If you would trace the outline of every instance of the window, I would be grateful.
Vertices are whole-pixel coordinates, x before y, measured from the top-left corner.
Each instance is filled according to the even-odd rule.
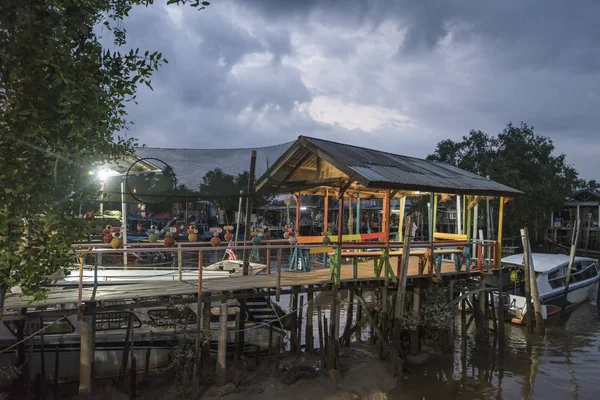
[[[131,314],[134,329],[141,326],[141,321],[134,314],[127,312],[104,312],[96,314],[96,331],[104,330],[125,329],[127,328],[129,319]]]
[[[186,307],[185,308],[163,309],[148,310],[148,314],[154,323],[159,326],[173,326],[176,324],[191,324],[196,323],[197,319],[196,315],[190,308]]]
[[[65,334],[74,332],[74,327],[65,317],[45,317],[43,321],[45,327],[49,327],[44,331],[44,335],[48,335]],[[24,336],[29,336],[41,329],[40,319],[24,320]],[[18,325],[19,321],[4,321],[5,325],[13,335],[17,336]]]
[[[597,276],[598,272],[596,268],[596,263],[592,261],[585,261],[579,262],[574,264],[571,276],[571,282],[579,282],[585,280],[590,279]]]
[[[558,288],[564,286],[565,284],[566,276],[565,278],[566,268],[567,267],[563,266],[552,272],[548,275],[548,279],[549,283],[552,288]]]

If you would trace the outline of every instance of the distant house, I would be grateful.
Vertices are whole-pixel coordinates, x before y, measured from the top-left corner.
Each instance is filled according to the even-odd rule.
[[[572,230],[579,215],[581,227],[578,247],[582,249],[596,249],[600,248],[600,191],[589,189],[581,189],[573,192],[565,201],[563,209],[559,212],[554,213],[550,222],[549,234],[553,241],[559,243],[571,243]]]

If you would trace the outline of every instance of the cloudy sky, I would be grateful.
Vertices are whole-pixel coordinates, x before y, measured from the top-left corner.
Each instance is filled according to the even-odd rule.
[[[131,47],[161,51],[169,61],[153,78],[154,92],[142,87],[138,95],[139,105],[128,110],[135,124],[129,133],[150,147],[211,148],[264,146],[293,140],[301,134],[422,157],[433,151],[437,142],[447,138],[458,140],[472,128],[496,134],[509,122],[533,124],[537,132],[553,138],[556,146],[586,179],[600,178],[595,168],[600,148],[596,117],[600,104],[600,0],[580,0],[576,5],[562,0],[516,1],[478,0],[392,0],[388,1],[346,0],[290,0],[250,1],[216,0],[201,12],[186,6],[165,6],[163,0],[148,8],[136,8],[125,22]]]

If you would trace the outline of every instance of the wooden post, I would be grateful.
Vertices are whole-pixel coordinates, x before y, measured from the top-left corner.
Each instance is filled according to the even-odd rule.
[[[202,310],[201,306],[202,292],[202,284],[203,278],[202,274],[203,268],[203,252],[201,249],[198,253],[198,262],[197,293],[196,316],[195,349],[195,360],[194,365],[195,371],[194,375],[196,379],[199,378],[201,369],[201,358],[202,330]],[[197,382],[200,383],[199,379]]]
[[[531,334],[533,331],[533,313],[531,301],[532,300],[531,285],[531,280],[530,276],[531,270],[530,266],[531,258],[529,253],[528,236],[527,228],[523,228],[525,229],[521,229],[521,236],[523,245],[524,253],[524,269],[525,281],[526,303],[526,317],[527,331]]]
[[[270,250],[268,247],[266,250],[266,274],[269,275],[271,274],[270,255]],[[267,241],[267,246],[269,246],[269,242],[271,241]]]
[[[222,300],[220,307],[219,325],[218,340],[218,355],[216,367],[216,376],[217,384],[221,386],[225,384],[226,380],[226,362],[227,340],[227,329],[228,309],[228,305],[227,300]],[[255,155],[255,152],[252,153]]]
[[[93,321],[93,314],[95,311],[95,304],[91,303],[87,303],[85,307],[87,308],[86,312],[83,317],[80,326],[81,333],[80,344],[80,369],[79,394],[88,395],[92,394],[92,387],[93,379],[92,372],[95,355],[94,343],[95,327]]]
[[[388,288],[387,283],[386,281],[382,287],[382,308],[381,312],[382,316],[381,327],[384,334],[387,338],[389,336],[388,327],[388,292]]]
[[[432,201],[433,207],[433,220],[432,227],[433,225],[432,231],[432,235],[436,232],[437,224],[437,217],[438,199],[438,195],[434,193],[432,193],[433,197],[433,203]]]
[[[473,209],[473,232],[472,239],[473,237],[472,253],[471,253],[474,258],[477,254],[477,246],[476,242],[478,229],[478,204],[475,204],[474,208]]]
[[[393,335],[393,343],[398,353],[401,349],[401,337],[402,323],[405,305],[406,287],[408,270],[410,255],[410,247],[412,238],[410,232],[412,220],[411,216],[406,216],[406,223],[402,254],[402,259],[401,270],[398,279],[399,279],[397,291],[394,320]]]
[[[313,330],[314,298],[314,292],[308,292],[307,297],[306,328],[306,334],[305,343],[306,347],[305,350],[307,353],[312,353],[314,348],[314,342],[313,344],[314,338]]]
[[[525,267],[529,269],[529,277],[530,283],[531,299],[533,302],[536,324],[536,329],[541,335],[544,331],[544,322],[541,309],[541,305],[534,266],[529,237],[527,228],[521,229],[521,233],[523,240],[523,246],[526,250],[525,254],[528,260],[525,264]]]
[[[328,219],[329,213],[328,215],[329,209],[328,205],[329,199],[329,197],[328,188],[325,188],[324,205],[324,213],[323,230],[324,232],[328,232]]]
[[[201,249],[198,253],[198,274],[197,283],[198,287],[197,292],[198,297],[202,296],[203,273],[203,252]]]
[[[351,336],[350,332],[352,327],[354,310],[354,291],[350,290],[349,293],[349,297],[348,308],[346,318],[346,325],[344,331],[344,344],[347,348],[350,346]]]
[[[325,352],[325,343],[324,336],[322,311],[320,307],[317,307],[317,321],[318,325],[319,343],[319,350],[321,361],[321,366],[325,366],[326,361]]]
[[[398,241],[401,242],[403,241],[403,235],[404,217],[406,200],[406,196],[402,196],[400,199],[399,210],[399,216],[398,237]]]
[[[356,224],[356,233],[359,234],[361,233],[361,198],[360,191],[357,195],[357,216],[355,224]]]
[[[45,367],[45,350],[44,329],[43,331],[44,325],[44,318],[40,316],[39,322],[40,320],[40,329],[42,329],[40,332],[40,373],[41,377],[40,382],[40,393],[45,393],[45,382],[46,378]],[[45,394],[44,396],[43,398],[45,398]]]
[[[456,233],[458,234],[462,234],[462,222],[461,201],[461,196],[457,194],[456,201]]]
[[[358,301],[356,305],[357,309],[356,314],[356,319],[357,323],[362,320],[363,316],[362,306]],[[355,337],[357,341],[362,341],[360,329],[355,332]],[[356,292],[360,295],[362,295],[362,289],[357,289]]]
[[[276,301],[279,302],[280,300],[281,286],[281,282],[282,260],[282,256],[283,248],[279,248],[278,250],[277,261],[277,268],[276,289]]]
[[[59,386],[59,359],[60,355],[59,348],[60,347],[56,346],[55,351],[54,375],[54,400],[58,400]]]
[[[240,309],[235,315],[235,320],[234,331],[235,329],[234,338],[234,363],[237,364],[237,363],[240,359],[241,351],[243,351],[241,344],[241,337],[240,324],[241,314]]]
[[[566,275],[565,286],[565,299],[568,295],[571,275],[572,268],[576,254],[576,250],[579,236],[580,228],[580,221],[579,215],[575,222],[575,225],[572,230],[572,236],[569,262]],[[564,306],[563,309],[564,312]]]
[[[298,332],[296,337],[297,343],[296,349],[299,354],[301,351],[301,339],[302,335],[301,335],[303,315],[304,297],[300,294],[299,300],[299,304],[297,313],[298,317],[297,328]]]
[[[387,189],[383,199],[383,207],[382,212],[383,210],[382,221],[382,230],[385,234],[384,241],[386,245],[389,243],[390,229],[390,198],[391,190]]]
[[[250,237],[252,211],[253,197],[255,189],[255,177],[256,159],[257,155],[256,150],[252,150],[251,155],[251,161],[249,175],[247,195],[246,207],[245,230],[244,241],[248,241]],[[249,260],[250,252],[245,250],[244,249],[243,256],[243,274],[244,276],[248,275],[249,271]]]
[[[337,358],[339,346],[339,311],[338,290],[338,286],[334,284],[332,288],[332,299],[330,321],[329,346],[329,350],[328,369],[335,369],[337,366]]]
[[[420,340],[419,336],[420,336],[419,328],[417,326],[417,329],[411,333],[411,353],[415,354],[419,352],[420,346]],[[413,295],[412,310],[417,316],[420,312],[420,286],[416,285],[413,290]]]
[[[500,197],[499,208],[498,227],[497,244],[497,248],[495,258],[496,269],[501,269],[502,249],[502,241],[503,225],[504,203],[504,197]]]
[[[301,193],[299,192],[294,195],[294,196],[296,200],[296,211],[295,226],[296,224],[295,230],[298,235],[300,232],[301,212]]]
[[[123,350],[122,354],[120,370],[118,380],[118,387],[121,387],[124,383],[125,376],[128,364],[129,358],[130,347],[131,339],[133,332],[133,315],[129,312],[128,319],[127,328],[126,330],[125,339],[123,343]]]
[[[498,333],[500,346],[504,346],[505,319],[504,315],[504,309],[503,286],[504,282],[503,275],[503,271],[501,267],[498,271],[498,303],[496,306],[496,318],[498,322]]]
[[[202,357],[201,364],[203,367],[208,365],[208,361],[210,360],[210,340],[212,335],[210,329],[211,306],[210,297],[211,293],[205,293],[205,296],[203,300],[202,319],[202,336],[203,340],[202,349]]]
[[[291,352],[294,353],[298,351],[298,328],[297,324],[298,320],[298,295],[295,287],[293,287],[293,292],[290,299],[291,304],[290,317],[292,318],[291,325],[291,342],[290,344]]]
[[[176,246],[178,247],[177,256],[178,271],[179,279],[180,283],[182,280],[182,276],[183,258],[181,246],[181,243],[180,243]]]

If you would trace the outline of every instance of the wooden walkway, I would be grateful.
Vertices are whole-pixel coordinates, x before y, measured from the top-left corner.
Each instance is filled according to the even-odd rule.
[[[130,302],[142,304],[144,299],[163,298],[162,304],[165,298],[180,296],[187,296],[188,300],[183,300],[179,302],[195,302],[198,287],[196,281],[172,282],[151,281],[153,282],[101,285],[96,288],[83,287],[82,302]],[[237,297],[235,293],[265,291],[269,294],[273,294],[277,285],[277,273],[272,273],[268,275],[234,276],[223,278],[204,279],[202,289],[204,294],[211,293],[211,297],[218,296]],[[8,294],[5,301],[5,310],[9,310],[5,315],[17,312],[23,308],[33,309],[54,308],[60,305],[76,305],[78,301],[78,289],[75,285],[66,287],[53,287],[44,301],[29,303],[32,298],[19,294]],[[327,286],[332,284],[328,268],[318,268],[308,272],[281,272],[281,288],[296,286]],[[352,264],[343,264],[341,270],[341,285],[358,284],[366,282],[381,284],[385,278],[375,278],[373,260],[364,262],[358,262],[358,277],[354,280]],[[442,278],[457,278],[478,275],[478,271],[473,271],[468,274],[465,270],[456,273],[454,263],[444,262],[442,266]],[[428,275],[418,273],[418,257],[410,257],[408,274],[409,280],[420,278],[427,279]],[[390,262],[394,268],[397,263],[397,258],[391,258]],[[108,308],[108,304],[103,307]]]

